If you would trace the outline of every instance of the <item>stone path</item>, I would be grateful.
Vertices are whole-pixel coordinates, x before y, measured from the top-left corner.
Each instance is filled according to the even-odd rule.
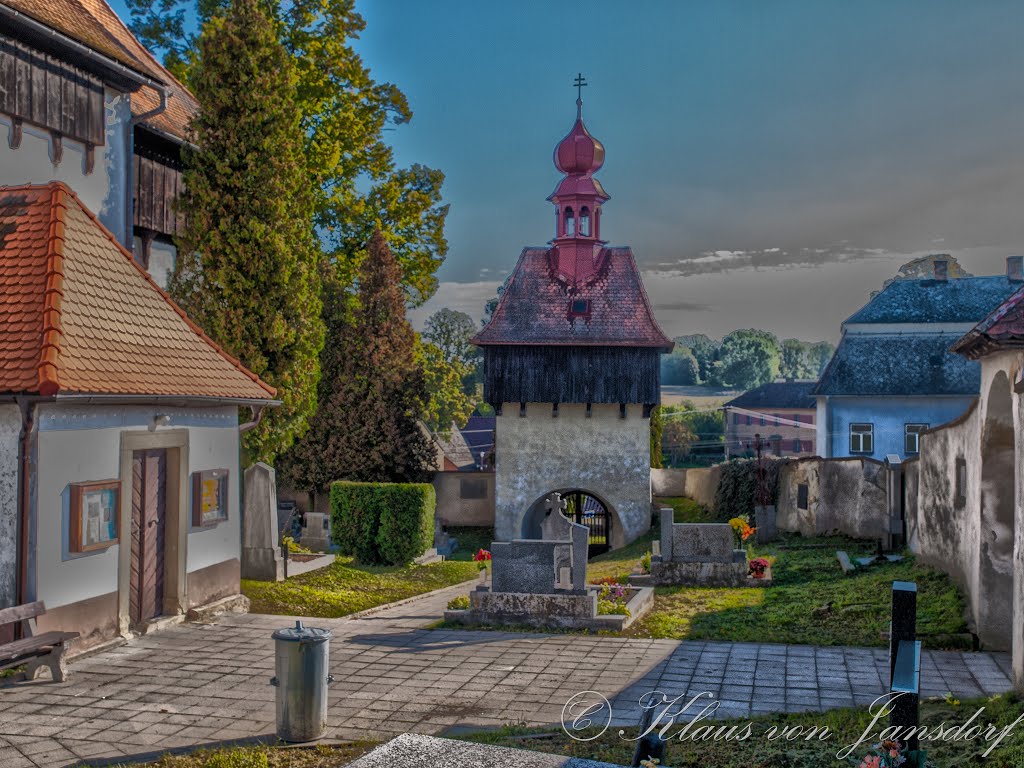
[[[332,628],[331,667],[336,680],[330,691],[329,739],[387,738],[406,731],[435,734],[453,726],[495,726],[517,723],[558,728],[564,703],[577,692],[596,689],[612,701],[617,723],[636,723],[640,715],[636,702],[642,693],[656,689],[675,695],[709,692],[722,702],[720,713],[742,717],[765,712],[814,710],[871,703],[885,688],[887,657],[883,650],[711,642],[685,642],[588,636],[426,630],[422,627],[437,618],[451,597],[468,591],[465,585],[357,617],[333,620],[313,619],[308,623]],[[37,682],[0,689],[0,765],[4,768],[97,764],[176,748],[256,737],[274,737],[273,645],[270,632],[290,623],[285,617],[246,614],[209,625],[181,625],[71,664],[72,682],[63,684]],[[981,696],[1010,690],[1010,661],[1005,654],[925,652],[922,664],[923,695]]]

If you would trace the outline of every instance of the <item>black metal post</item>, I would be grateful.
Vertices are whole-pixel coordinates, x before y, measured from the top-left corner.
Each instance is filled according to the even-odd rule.
[[[659,760],[658,765],[665,764],[666,748],[666,743],[661,737],[658,731],[654,730],[641,737],[637,742],[632,761],[630,765],[634,768],[640,766],[642,760]],[[640,732],[644,734],[650,727],[653,720],[654,708],[646,708],[640,722]]]

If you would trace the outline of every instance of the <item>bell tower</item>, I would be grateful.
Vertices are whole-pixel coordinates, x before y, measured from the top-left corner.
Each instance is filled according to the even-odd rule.
[[[564,176],[548,199],[556,211],[555,237],[544,247],[525,247],[488,323],[472,341],[484,350],[484,397],[496,411],[496,539],[537,538],[548,494],[559,491],[568,502],[567,515],[590,528],[590,554],[629,543],[649,529],[651,517],[649,419],[651,408],[660,402],[660,355],[673,345],[657,325],[630,248],[609,246],[602,238],[602,207],[609,197],[594,174],[604,165],[605,148],[583,125],[581,92],[586,82],[579,75],[576,121],[554,150],[554,165]]]

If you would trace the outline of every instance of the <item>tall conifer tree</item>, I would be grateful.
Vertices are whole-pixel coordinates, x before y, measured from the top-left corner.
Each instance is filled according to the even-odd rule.
[[[326,347],[320,357],[324,375],[320,383],[319,406],[308,433],[283,457],[282,470],[296,488],[322,493],[333,480],[382,481],[421,481],[427,479],[433,448],[420,423],[427,397],[424,373],[417,359],[415,334],[405,315],[405,294],[402,287],[401,270],[380,230],[373,233],[357,276],[358,294],[354,305],[334,279],[327,285],[325,312],[330,337],[339,341]]]
[[[276,28],[260,0],[233,0],[223,15],[214,16],[205,25],[189,80],[201,109],[191,126],[192,147],[186,151],[185,192],[179,203],[187,221],[171,290],[184,309],[208,334],[279,391],[282,406],[265,414],[259,426],[246,434],[245,443],[251,458],[270,461],[302,434],[315,407],[319,373],[318,356],[325,340],[321,312],[319,251],[313,239],[313,203],[303,151],[304,145],[293,60],[278,40]]]

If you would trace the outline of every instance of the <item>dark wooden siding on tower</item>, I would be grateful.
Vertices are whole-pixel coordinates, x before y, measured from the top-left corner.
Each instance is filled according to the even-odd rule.
[[[18,121],[29,123],[64,137],[92,146],[102,146],[105,142],[104,107],[104,88],[100,79],[52,56],[45,54],[7,37],[0,36],[0,112]]]
[[[495,404],[509,402],[612,403],[660,404],[660,354],[658,349],[631,347],[539,346],[502,346],[485,346],[484,392],[487,402]]]

